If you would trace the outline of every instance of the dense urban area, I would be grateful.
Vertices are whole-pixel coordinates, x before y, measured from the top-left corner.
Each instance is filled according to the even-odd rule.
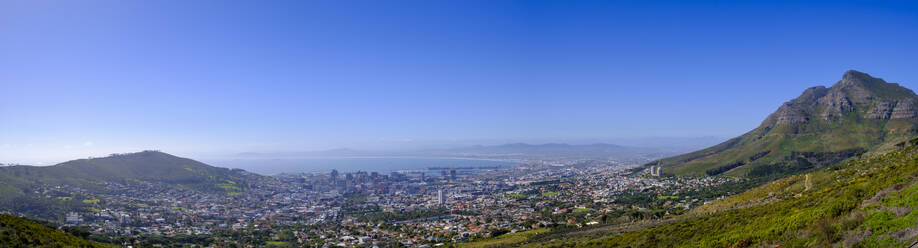
[[[148,182],[104,183],[104,192],[91,193],[77,186],[38,186],[33,192],[51,201],[72,202],[84,207],[56,217],[64,230],[91,240],[128,246],[220,245],[225,246],[288,246],[332,247],[339,246],[383,247],[427,247],[459,244],[519,232],[543,232],[548,230],[628,223],[662,218],[683,213],[710,200],[732,193],[745,180],[722,177],[659,177],[652,169],[643,171],[612,161],[570,159],[559,161],[525,160],[514,166],[484,167],[431,167],[424,170],[400,171],[383,174],[376,172],[340,172],[333,170],[323,173],[279,174],[249,185],[227,180],[219,186],[227,193],[217,194]]]

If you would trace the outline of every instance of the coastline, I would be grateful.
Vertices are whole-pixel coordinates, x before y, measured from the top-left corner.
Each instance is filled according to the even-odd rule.
[[[214,166],[233,169],[242,169],[250,172],[268,176],[286,173],[326,173],[334,169],[344,173],[363,171],[385,173],[400,171],[423,170],[433,167],[466,167],[489,166],[511,166],[525,163],[522,161],[503,159],[448,157],[395,156],[324,156],[320,157],[272,158],[247,158],[213,159],[203,161]]]

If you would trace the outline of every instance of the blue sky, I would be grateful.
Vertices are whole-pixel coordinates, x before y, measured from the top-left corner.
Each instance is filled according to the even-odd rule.
[[[865,1],[773,2],[516,1],[2,1],[0,9],[0,162],[48,163],[81,157],[154,148],[191,157],[250,151],[318,150],[331,148],[394,149],[436,144],[569,141],[645,137],[733,137],[753,128],[782,103],[814,85],[832,85],[847,69],[857,69],[913,89],[918,88],[918,7],[915,3]]]

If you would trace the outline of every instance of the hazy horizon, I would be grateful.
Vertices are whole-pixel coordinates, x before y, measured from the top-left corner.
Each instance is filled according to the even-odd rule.
[[[241,152],[310,151],[340,148],[363,149],[414,149],[427,146],[490,145],[505,143],[572,143],[588,140],[624,145],[613,140],[647,137],[734,137],[755,128],[766,116],[810,86],[832,85],[850,68],[914,89],[918,87],[913,55],[918,54],[918,16],[913,3],[881,3],[701,2],[689,4],[674,2],[430,1],[381,2],[285,1],[268,4],[210,1],[119,1],[71,2],[10,1],[0,4],[0,116],[0,163],[47,164],[91,156],[156,149],[188,157],[204,157]]]
[[[403,141],[375,146],[338,147],[326,149],[298,149],[246,150],[232,150],[201,152],[192,152],[154,148],[139,148],[115,149],[108,151],[91,150],[92,146],[74,147],[67,148],[68,152],[18,160],[0,161],[0,163],[42,166],[55,164],[72,160],[94,157],[103,157],[114,154],[139,152],[145,150],[156,150],[183,157],[199,160],[220,160],[243,159],[281,159],[298,158],[295,156],[291,157],[289,153],[304,153],[316,152],[321,154],[306,156],[310,158],[317,158],[340,157],[338,156],[322,156],[322,152],[341,150],[352,150],[362,152],[369,152],[376,154],[368,157],[389,156],[404,156],[397,152],[423,152],[429,150],[461,148],[479,146],[497,146],[520,143],[533,145],[554,144],[582,145],[601,144],[617,145],[636,148],[657,148],[677,152],[687,152],[692,150],[699,149],[725,141],[729,137],[721,137],[706,136],[702,137],[641,137],[619,138],[565,139],[533,139],[511,140],[472,140],[452,141],[438,140],[416,141]],[[257,157],[247,156],[246,153],[257,154]],[[442,157],[442,156],[427,156],[426,157]]]

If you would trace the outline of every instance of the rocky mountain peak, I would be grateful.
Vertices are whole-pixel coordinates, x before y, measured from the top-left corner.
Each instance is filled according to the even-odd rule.
[[[798,97],[784,104],[766,120],[765,124],[770,126],[776,124],[804,124],[816,119],[831,121],[839,119],[848,113],[854,113],[868,119],[909,119],[918,118],[918,97],[910,90],[893,83],[887,83],[882,79],[872,77],[868,74],[854,70],[850,70],[844,73],[841,80],[828,89],[822,86],[808,88]]]
[[[851,84],[860,83],[868,83],[874,79],[876,79],[865,73],[854,70],[849,70],[844,73],[844,74],[841,81],[838,83],[847,83]]]
[[[708,148],[646,164],[645,168],[662,164],[665,172],[677,175],[719,175],[757,177],[791,174],[833,164],[866,151],[889,149],[901,142],[918,136],[918,97],[911,90],[858,71],[847,71],[838,82],[830,87],[817,86],[806,89],[797,97],[783,104],[756,128],[744,134]]]

